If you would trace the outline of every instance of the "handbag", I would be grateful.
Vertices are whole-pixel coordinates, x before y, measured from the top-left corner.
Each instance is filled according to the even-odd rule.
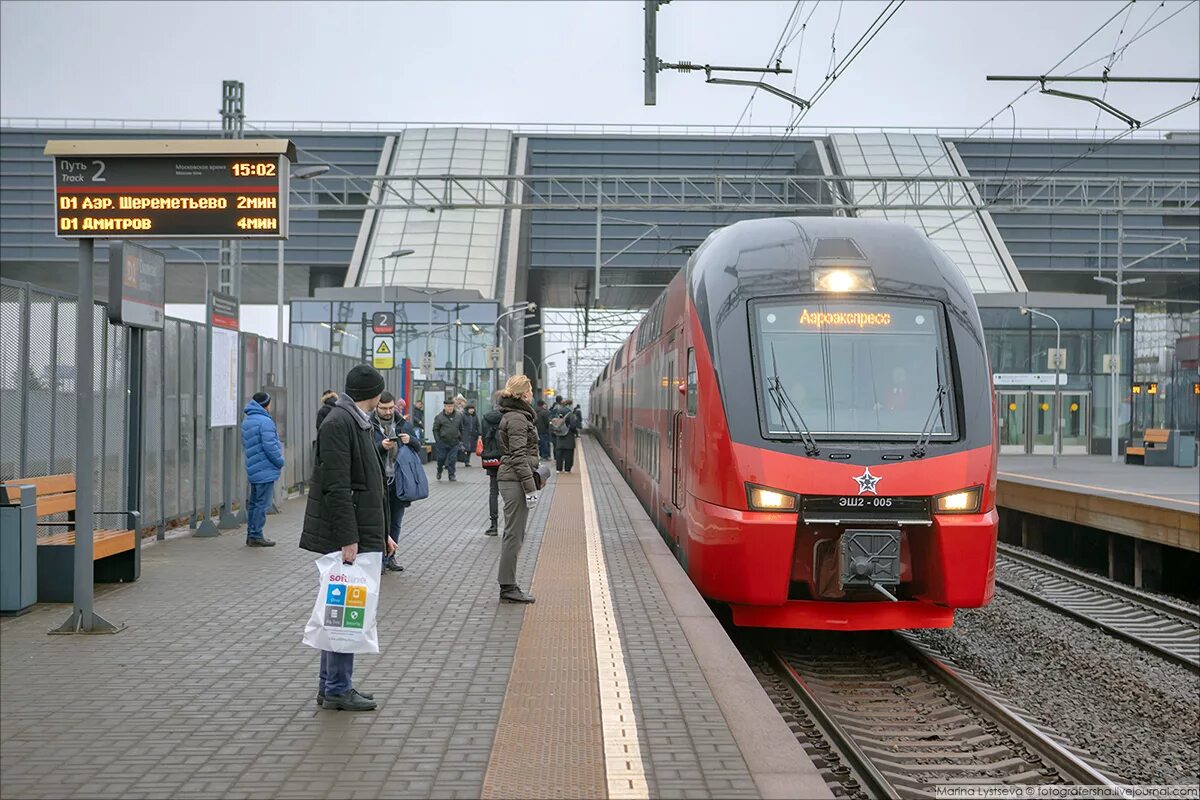
[[[317,649],[342,653],[379,653],[376,619],[382,553],[375,552],[359,554],[352,565],[343,563],[341,551],[319,556],[315,561],[320,577],[317,597],[312,614],[306,625],[302,643]]]
[[[550,475],[549,465],[545,464],[540,464],[533,471],[533,478],[535,483],[536,489],[540,491],[548,482]]]
[[[475,448],[475,454],[481,457],[483,452],[483,445],[482,438],[477,438]]]

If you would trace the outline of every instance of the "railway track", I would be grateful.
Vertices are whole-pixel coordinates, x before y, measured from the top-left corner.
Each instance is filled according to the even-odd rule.
[[[1104,631],[1200,673],[1200,616],[1192,609],[1053,562],[1005,545],[998,545],[996,586]]]
[[[1008,706],[981,685],[904,634],[883,633],[860,635],[811,634],[746,649],[748,659],[800,741],[830,781],[846,796],[876,798],[933,798],[935,786],[947,784],[1082,785],[1112,785],[1112,781],[1092,763],[1028,721],[1026,712]]]

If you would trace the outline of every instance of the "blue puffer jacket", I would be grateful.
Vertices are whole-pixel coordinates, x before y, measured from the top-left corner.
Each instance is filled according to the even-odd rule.
[[[250,399],[244,410],[245,418],[241,427],[247,473],[249,483],[269,483],[277,480],[284,465],[284,458],[275,423],[267,411],[256,401]]]

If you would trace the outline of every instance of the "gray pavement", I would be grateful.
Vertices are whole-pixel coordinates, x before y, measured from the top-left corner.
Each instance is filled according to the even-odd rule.
[[[97,610],[109,619],[128,623],[127,631],[111,636],[50,637],[46,632],[66,618],[68,606],[40,605],[24,616],[0,620],[0,795],[4,798],[478,797],[524,611],[520,606],[498,604],[495,574],[500,540],[481,535],[486,523],[486,475],[478,466],[459,470],[459,483],[433,483],[431,498],[410,508],[401,545],[405,573],[384,576],[379,607],[381,654],[357,657],[355,683],[380,700],[378,712],[359,714],[323,711],[314,704],[318,654],[299,642],[316,593],[314,556],[297,548],[304,498],[290,502],[267,522],[267,535],[280,543],[273,549],[246,549],[241,530],[214,539],[172,538],[145,548],[141,581],[121,586],[97,586]],[[517,574],[527,583],[539,549],[548,501],[534,514]]]
[[[1050,456],[1002,455],[997,462],[1000,479],[1060,488],[1064,490],[1116,498],[1158,507],[1195,512],[1200,508],[1200,468],[1152,467],[1138,465],[1112,464],[1110,456],[1060,456],[1058,470],[1052,469]]]

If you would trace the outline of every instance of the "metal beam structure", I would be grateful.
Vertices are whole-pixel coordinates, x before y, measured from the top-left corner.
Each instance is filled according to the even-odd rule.
[[[1043,176],[958,177],[938,176],[794,176],[725,174],[679,175],[326,175],[291,188],[292,209],[324,210],[424,210],[432,213],[443,210],[676,210],[817,213],[918,210],[1080,213],[1116,213],[1157,215],[1167,211],[1200,211],[1200,179]],[[385,197],[371,190],[378,184],[389,187]]]

